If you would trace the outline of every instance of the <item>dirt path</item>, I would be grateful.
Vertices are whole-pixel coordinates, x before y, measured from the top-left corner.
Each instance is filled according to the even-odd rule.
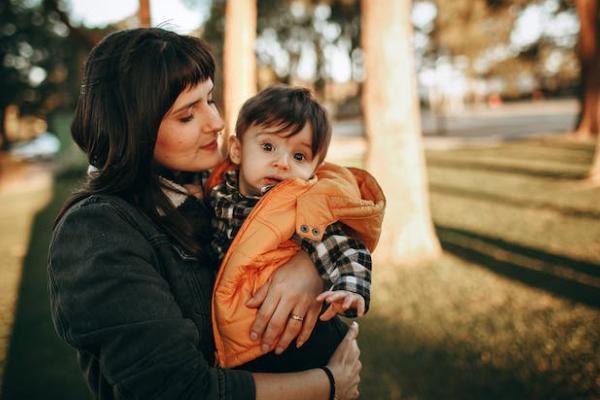
[[[45,206],[51,198],[52,192],[52,169],[49,164],[29,163],[13,160],[0,153],[0,324],[0,385],[4,372],[9,342],[14,320],[14,315],[20,284],[23,260],[28,248],[31,226],[35,213]]]

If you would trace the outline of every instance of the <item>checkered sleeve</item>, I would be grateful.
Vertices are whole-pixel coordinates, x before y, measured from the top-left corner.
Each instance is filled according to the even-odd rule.
[[[294,234],[294,239],[311,258],[318,270],[321,276],[333,290],[346,290],[361,295],[365,301],[365,313],[368,309],[370,302],[371,276],[372,261],[370,252],[362,242],[347,235],[339,223],[335,223],[326,228],[322,241],[313,241]],[[351,318],[356,317],[356,310],[350,308],[344,315]]]

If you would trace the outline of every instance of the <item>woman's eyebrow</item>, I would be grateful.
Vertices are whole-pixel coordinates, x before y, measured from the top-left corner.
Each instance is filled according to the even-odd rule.
[[[176,110],[173,111],[172,114],[176,114],[182,111],[183,110],[191,107],[202,100],[202,97],[201,97],[182,106]]]
[[[200,96],[200,97],[180,107],[172,112],[172,114],[176,114],[180,112],[185,109],[189,108],[193,106],[199,102],[203,100],[204,96]],[[213,91],[213,89],[212,89],[207,93],[206,97],[210,97],[212,95]]]

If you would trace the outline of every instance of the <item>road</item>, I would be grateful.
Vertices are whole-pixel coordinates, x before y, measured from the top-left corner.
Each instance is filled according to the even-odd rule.
[[[527,137],[534,135],[559,134],[570,131],[574,126],[578,110],[578,102],[574,99],[528,102],[506,103],[493,108],[482,106],[470,109],[455,115],[439,117],[426,110],[421,112],[421,122],[425,148],[430,149],[445,149],[474,144],[491,144],[501,141]],[[363,131],[363,122],[361,118],[334,122],[333,128],[333,140],[336,146],[344,147],[343,153],[354,153],[364,148]]]

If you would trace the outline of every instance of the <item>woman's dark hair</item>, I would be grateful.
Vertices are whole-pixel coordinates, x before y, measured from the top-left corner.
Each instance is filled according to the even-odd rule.
[[[181,35],[158,28],[141,28],[115,32],[104,38],[90,53],[85,65],[83,79],[71,129],[73,139],[86,154],[89,162],[97,171],[91,174],[81,188],[68,199],[57,217],[57,222],[71,206],[82,199],[95,194],[108,194],[122,197],[139,208],[188,250],[195,252],[200,248],[193,238],[191,225],[176,210],[162,191],[158,177],[166,172],[153,161],[154,147],[162,118],[171,107],[180,93],[186,88],[210,79],[214,80],[215,62],[207,45],[201,39]]]
[[[292,136],[300,132],[304,127],[306,123],[310,124],[312,131],[312,154],[321,161],[325,158],[331,139],[331,127],[325,110],[312,96],[308,89],[298,87],[280,86],[274,86],[265,89],[245,102],[241,108],[236,123],[236,135],[241,142],[244,134],[252,125],[271,127],[280,126],[279,132],[290,131],[288,136]]]

